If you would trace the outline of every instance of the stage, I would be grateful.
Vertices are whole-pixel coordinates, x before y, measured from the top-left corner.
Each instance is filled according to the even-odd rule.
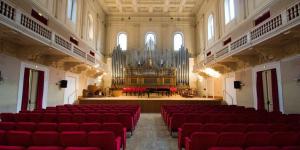
[[[166,96],[162,97],[162,96],[159,97],[151,96],[151,98],[144,97],[130,96],[121,96],[119,97],[114,97],[94,98],[79,98],[79,104],[139,104],[143,113],[159,113],[160,111],[160,106],[164,104],[204,104],[215,105],[219,105],[223,102],[221,98],[186,98],[179,96],[169,96],[171,97]]]

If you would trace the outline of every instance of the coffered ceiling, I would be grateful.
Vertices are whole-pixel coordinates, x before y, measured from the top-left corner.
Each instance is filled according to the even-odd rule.
[[[109,15],[114,15],[119,16],[124,15],[149,16],[153,16],[157,15],[162,16],[191,16],[195,14],[204,0],[99,0],[100,3],[105,12]]]

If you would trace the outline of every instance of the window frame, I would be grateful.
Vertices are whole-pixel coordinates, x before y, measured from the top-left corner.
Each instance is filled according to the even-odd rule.
[[[77,0],[68,0],[67,3],[67,17],[71,22],[75,24],[77,19]]]
[[[182,44],[181,46],[184,46],[185,45],[184,38],[184,34],[181,32],[175,32],[173,35],[173,49],[174,51],[179,51],[180,49],[180,48],[177,50],[175,48],[175,37],[176,35],[180,35],[181,36]]]
[[[224,19],[225,25],[226,25],[233,21],[236,17],[236,1],[234,0],[224,0]]]
[[[215,34],[215,30],[214,26],[215,22],[214,21],[214,16],[212,12],[208,17],[207,20],[207,37],[208,41],[210,41],[214,39]]]
[[[117,46],[120,46],[121,50],[124,51],[128,50],[128,34],[125,32],[119,32],[117,36]],[[125,35],[126,37],[126,49],[122,49],[121,45],[120,44],[120,39],[118,38],[122,35]]]

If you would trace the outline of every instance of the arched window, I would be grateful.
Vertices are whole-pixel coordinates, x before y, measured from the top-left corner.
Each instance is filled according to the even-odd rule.
[[[235,18],[235,0],[224,0],[225,20],[225,24],[227,24]]]
[[[214,34],[214,21],[213,16],[211,13],[208,18],[208,26],[207,30],[208,36],[208,40],[211,40],[213,38]]]
[[[67,16],[69,20],[71,20],[74,24],[76,21],[77,6],[77,0],[68,0],[68,1]]]
[[[88,38],[89,40],[93,40],[94,38],[94,24],[93,17],[90,13],[88,16],[88,25],[87,23],[88,31]]]
[[[125,33],[119,33],[117,39],[117,45],[120,45],[120,48],[123,50],[127,50],[127,34]]]
[[[174,36],[174,41],[173,39],[174,44],[173,42],[174,48],[175,52],[176,51],[180,50],[181,46],[185,45],[184,44],[183,38],[183,34],[181,33],[175,33]]]
[[[150,32],[151,33],[147,33],[145,37],[145,43],[148,43],[150,40],[151,39],[155,45],[156,43],[156,37],[154,33]]]

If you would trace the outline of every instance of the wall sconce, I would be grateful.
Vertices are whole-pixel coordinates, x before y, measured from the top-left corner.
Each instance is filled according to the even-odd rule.
[[[4,77],[2,76],[2,72],[0,70],[0,83],[1,85],[4,81]]]

